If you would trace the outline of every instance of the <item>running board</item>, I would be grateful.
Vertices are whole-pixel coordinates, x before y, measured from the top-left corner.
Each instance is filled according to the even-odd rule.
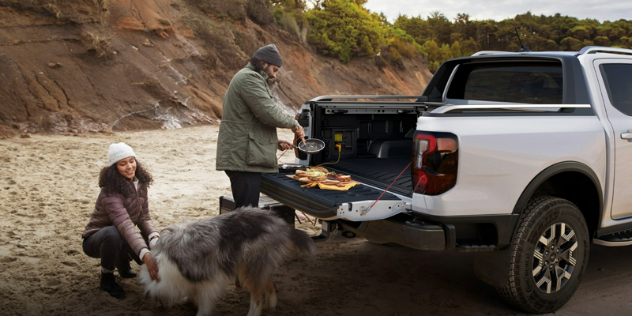
[[[618,232],[602,236],[593,239],[593,243],[599,245],[611,247],[626,246],[632,245],[632,230],[627,230]]]

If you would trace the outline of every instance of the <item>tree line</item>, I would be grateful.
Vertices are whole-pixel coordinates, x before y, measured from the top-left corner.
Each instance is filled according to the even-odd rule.
[[[368,0],[267,0],[277,24],[303,41],[313,45],[320,54],[336,57],[344,63],[355,57],[374,56],[388,60],[398,65],[403,65],[402,58],[412,58],[418,53],[427,59],[429,69],[434,72],[443,61],[451,58],[467,56],[481,50],[519,51],[520,47],[519,34],[521,42],[533,51],[579,51],[582,47],[593,45],[632,48],[632,20],[604,21],[603,23],[593,19],[579,19],[559,14],[552,16],[534,15],[530,12],[497,22],[493,20],[471,20],[468,14],[459,13],[452,21],[440,12],[432,12],[428,17],[399,15],[393,23],[389,22],[383,13],[371,12],[363,6]]]

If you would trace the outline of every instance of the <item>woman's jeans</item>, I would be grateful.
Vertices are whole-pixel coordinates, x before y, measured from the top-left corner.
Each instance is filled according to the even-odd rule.
[[[83,240],[83,249],[84,253],[91,257],[101,259],[101,267],[106,270],[113,271],[117,268],[121,271],[127,272],[130,268],[129,262],[132,258],[139,264],[143,264],[138,255],[134,253],[134,252],[129,245],[114,226],[108,226],[91,235]]]

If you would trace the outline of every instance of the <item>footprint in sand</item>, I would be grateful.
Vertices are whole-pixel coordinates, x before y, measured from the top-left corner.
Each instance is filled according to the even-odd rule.
[[[41,288],[43,288],[43,293],[48,294],[53,294],[57,292],[60,288],[62,282],[58,280],[47,280],[42,284]]]
[[[80,254],[79,251],[72,249],[74,250],[69,250],[65,252],[67,255],[71,256],[75,256],[79,254]]]
[[[74,268],[79,268],[79,264],[78,264],[74,262],[68,261],[64,261],[60,263],[64,264],[63,265]]]
[[[56,287],[62,284],[62,282],[58,280],[54,279],[56,280],[49,280],[43,283],[45,284],[42,284],[46,287]]]

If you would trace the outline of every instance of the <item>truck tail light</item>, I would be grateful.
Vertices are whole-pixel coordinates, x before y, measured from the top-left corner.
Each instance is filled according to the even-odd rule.
[[[458,142],[456,135],[449,133],[427,132],[416,132],[414,138],[412,164],[412,172],[413,192],[428,195],[438,195],[447,191],[455,186],[457,177],[458,161]]]

